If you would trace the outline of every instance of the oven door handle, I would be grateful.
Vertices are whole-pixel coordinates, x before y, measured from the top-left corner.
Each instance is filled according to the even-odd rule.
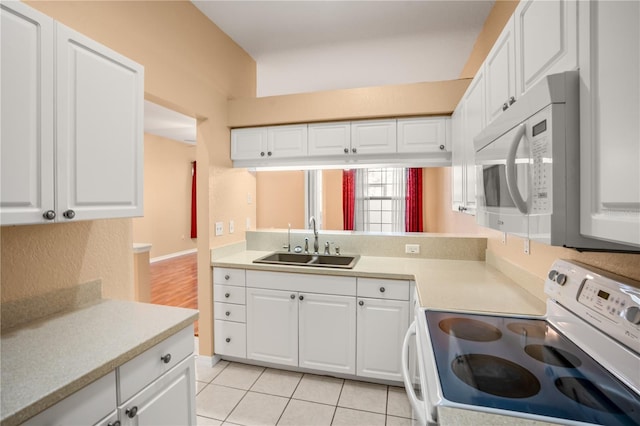
[[[521,141],[525,136],[526,129],[525,124],[521,124],[518,128],[512,142],[511,142],[506,161],[506,178],[507,188],[510,195],[516,206],[521,213],[525,215],[529,213],[528,202],[523,199],[517,184],[516,167],[516,154]]]
[[[402,350],[402,375],[409,401],[420,425],[426,425],[427,423],[425,417],[425,405],[423,401],[419,400],[415,392],[411,379],[408,365],[409,359],[409,345],[411,336],[416,336],[416,324],[414,320],[409,327],[405,335]]]

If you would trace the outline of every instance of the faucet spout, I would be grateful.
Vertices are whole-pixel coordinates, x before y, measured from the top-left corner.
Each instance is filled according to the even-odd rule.
[[[317,226],[315,217],[311,216],[310,218],[309,225],[312,226],[313,231],[314,235],[314,254],[318,254],[319,247],[318,234]]]

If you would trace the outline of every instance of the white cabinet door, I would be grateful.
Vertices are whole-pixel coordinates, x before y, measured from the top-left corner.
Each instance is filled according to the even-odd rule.
[[[401,153],[432,153],[445,152],[449,151],[449,146],[447,134],[447,124],[448,118],[440,117],[428,117],[422,118],[397,119],[397,132],[398,136],[397,145],[397,151]]]
[[[58,209],[65,217],[60,220],[74,220],[139,216],[143,215],[143,119],[144,73],[142,66],[80,34],[56,22],[56,69],[57,75],[56,110],[57,160],[58,164],[56,181]]]
[[[485,104],[487,124],[492,122],[496,118],[516,100],[516,81],[515,66],[516,62],[515,53],[515,27],[513,16],[507,23],[500,36],[492,48],[485,61],[483,66],[485,75]]]
[[[640,3],[636,1],[624,2],[594,1],[580,3],[580,40],[585,42],[581,45],[580,59],[581,91],[580,95],[581,153],[581,234],[604,240],[631,244],[640,248],[640,97]]]
[[[267,148],[267,128],[265,127],[255,128],[233,129],[231,131],[231,160],[246,160],[262,158],[266,156]]]
[[[299,367],[349,374],[355,374],[356,354],[356,310],[355,297],[316,294],[310,293],[299,293]]]
[[[268,146],[267,157],[280,158],[303,157],[307,155],[307,124],[300,125],[276,126],[268,127]]]
[[[464,205],[464,183],[465,165],[464,138],[464,102],[461,101],[451,116],[452,130],[451,144],[452,148],[451,188],[452,208],[455,211],[463,211]]]
[[[366,121],[357,121],[351,123],[351,146],[352,154],[373,154],[396,153],[396,120],[368,120]]]
[[[525,93],[537,82],[546,75],[574,69],[577,67],[577,0],[523,0],[518,5],[514,13],[516,36],[516,55],[518,59],[516,64],[517,88],[519,94]]]
[[[298,301],[296,292],[253,288],[246,288],[247,320],[246,324],[247,344],[247,358],[262,361],[294,366],[298,366]]]
[[[196,425],[195,394],[195,370],[194,357],[190,356],[119,407],[119,416],[123,426],[151,426]]]
[[[475,214],[476,202],[476,192],[475,187],[476,183],[474,138],[484,129],[486,123],[485,112],[485,95],[484,91],[485,87],[484,74],[481,69],[475,76],[464,98],[465,105],[464,112],[464,135],[463,139],[465,156],[465,165],[464,186],[465,190],[464,199],[465,212]]]
[[[316,123],[308,125],[308,154],[311,156],[333,156],[346,155],[350,153],[351,143],[351,126],[350,122],[329,122],[327,123]]]
[[[365,298],[358,298],[357,321],[357,374],[361,376],[389,380],[402,381],[402,365],[401,350],[403,339],[409,324],[409,301],[388,300]]]
[[[54,93],[53,52],[53,20],[20,2],[2,2],[0,6],[0,64],[1,68],[0,145],[0,225],[47,222],[43,215],[47,210],[55,213],[54,198],[54,158],[53,97]]]

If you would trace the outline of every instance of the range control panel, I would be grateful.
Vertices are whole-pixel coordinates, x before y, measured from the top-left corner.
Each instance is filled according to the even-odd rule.
[[[545,293],[551,298],[607,334],[617,339],[636,351],[640,353],[640,282],[623,277],[589,266],[583,265],[579,263],[562,260],[556,260],[552,267],[545,282]]]

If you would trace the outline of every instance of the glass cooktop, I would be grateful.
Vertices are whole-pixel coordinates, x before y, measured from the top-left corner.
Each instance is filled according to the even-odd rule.
[[[633,392],[573,343],[558,332],[544,320],[515,318],[489,315],[426,311],[427,323],[444,398],[453,402],[589,423],[608,425],[640,425],[640,396]]]

